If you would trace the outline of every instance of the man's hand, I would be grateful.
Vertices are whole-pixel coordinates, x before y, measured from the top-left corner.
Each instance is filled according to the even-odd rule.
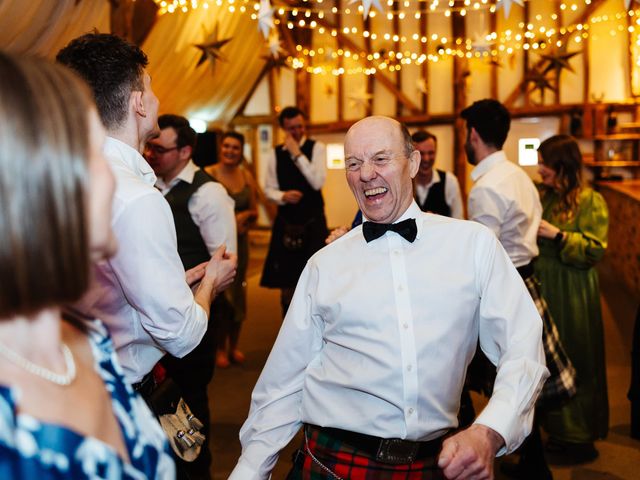
[[[227,252],[225,245],[221,245],[215,252],[206,266],[204,277],[212,282],[216,294],[224,290],[232,284],[236,275],[237,261],[237,255]]]
[[[285,203],[292,204],[296,204],[302,199],[303,195],[302,191],[296,190],[288,190],[284,192],[282,199]]]
[[[185,276],[187,284],[191,287],[202,279],[205,274],[206,268],[208,262],[204,262],[190,269],[185,272]]]
[[[541,220],[538,231],[538,236],[545,238],[554,238],[560,231],[560,229],[545,220]]]
[[[284,143],[284,147],[290,154],[292,158],[294,158],[302,154],[299,144],[288,132],[285,137]]]
[[[350,230],[350,226],[340,226],[331,231],[329,235],[325,240],[325,244],[327,244],[331,243],[339,238],[345,234]]]
[[[438,461],[438,466],[442,469],[446,478],[450,480],[463,480],[467,479],[482,480],[492,480],[494,477],[493,473],[494,459],[497,452],[504,444],[503,438],[496,432],[488,427],[479,424],[475,424],[445,440]]]

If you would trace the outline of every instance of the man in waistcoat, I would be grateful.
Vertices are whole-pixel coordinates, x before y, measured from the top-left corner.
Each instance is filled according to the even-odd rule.
[[[446,171],[434,168],[437,150],[437,137],[426,130],[418,130],[412,134],[412,140],[416,149],[420,153],[421,159],[419,169],[414,181],[414,196],[421,210],[455,218],[463,219],[463,206],[459,182],[455,175]]]
[[[196,142],[196,132],[191,128],[187,119],[176,115],[161,115],[158,120],[160,135],[147,143],[145,151],[146,158],[158,177],[156,185],[170,205],[176,229],[179,255],[186,270],[209,259],[220,245],[226,245],[228,251],[236,253],[236,232],[234,203],[223,187],[192,162],[191,158]],[[187,474],[187,478],[209,478],[211,456],[208,447],[210,418],[208,402],[207,387],[213,375],[216,348],[215,339],[215,329],[212,324],[216,314],[223,306],[224,296],[218,296],[212,306],[209,326],[200,344],[189,354],[181,359],[168,355],[163,358],[162,363],[168,373],[181,388],[182,394],[192,411],[203,423],[206,440],[199,457],[192,463],[180,462],[179,471]]]
[[[267,170],[265,182],[265,195],[279,206],[273,227],[271,240],[261,279],[261,286],[281,289],[281,302],[284,317],[290,303],[298,279],[308,259],[323,246],[328,233],[324,211],[324,203],[321,191],[326,175],[326,149],[324,144],[306,137],[304,116],[301,110],[295,107],[285,107],[279,115],[279,124],[286,133],[284,143],[277,146],[271,156],[267,158]]]

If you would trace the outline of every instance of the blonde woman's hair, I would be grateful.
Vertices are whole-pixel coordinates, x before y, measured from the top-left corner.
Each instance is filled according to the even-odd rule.
[[[88,88],[78,77],[66,68],[41,59],[20,57],[0,52],[0,318],[33,314],[45,308],[77,300],[88,287],[90,265],[86,200],[88,195],[89,113],[94,106]]]

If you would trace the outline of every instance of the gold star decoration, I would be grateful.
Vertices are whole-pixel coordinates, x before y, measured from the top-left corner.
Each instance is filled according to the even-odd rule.
[[[369,107],[370,102],[373,97],[373,95],[367,92],[365,86],[352,94],[348,96],[350,108],[356,108],[360,106],[366,109]]]
[[[202,43],[192,45],[202,51],[202,54],[196,66],[197,67],[208,60],[212,68],[215,68],[216,62],[218,60],[226,61],[220,50],[225,45],[232,40],[232,36],[221,40],[218,39],[218,24],[216,24],[213,33],[207,37],[207,39]]]

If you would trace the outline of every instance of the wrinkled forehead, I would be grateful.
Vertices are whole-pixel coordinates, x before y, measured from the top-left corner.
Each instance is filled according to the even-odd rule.
[[[382,118],[380,119],[366,119],[359,122],[350,128],[345,137],[345,158],[353,157],[364,159],[369,158],[381,152],[386,152],[390,154],[402,153],[404,150],[404,144],[399,126],[389,119]]]

